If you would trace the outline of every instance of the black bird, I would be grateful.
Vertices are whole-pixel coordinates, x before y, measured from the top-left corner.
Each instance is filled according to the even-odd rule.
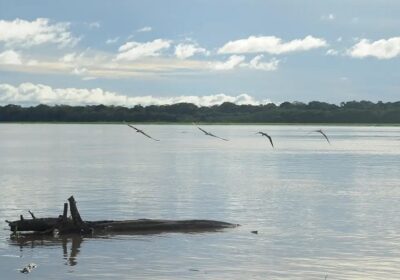
[[[206,131],[203,129],[199,127],[194,123],[192,124],[196,125],[197,128],[202,131],[205,135],[217,138],[225,141],[229,141],[228,139],[222,138],[211,133]]]
[[[313,131],[321,134],[322,134],[329,144],[330,144],[330,142],[326,134],[320,129],[318,130]]]
[[[274,145],[271,137],[266,133],[260,131],[260,132],[255,133],[258,134],[259,134],[268,138],[273,148],[274,148]]]
[[[159,140],[154,138],[147,134],[142,130],[135,127],[127,123],[124,124],[126,124],[133,129],[138,133],[140,133],[149,138],[155,141],[161,141]]]

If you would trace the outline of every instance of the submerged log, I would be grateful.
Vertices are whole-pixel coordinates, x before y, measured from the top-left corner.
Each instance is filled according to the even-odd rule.
[[[64,232],[69,233],[73,232],[78,233],[87,234],[92,232],[92,229],[88,226],[86,222],[83,221],[77,208],[76,203],[76,202],[73,196],[72,195],[69,199],[68,197],[69,204],[72,220],[72,227],[69,222],[65,223],[64,214],[63,216],[61,226],[61,231],[59,228],[59,232],[64,233]],[[65,207],[64,210],[65,212]]]
[[[12,232],[30,232],[47,234],[56,231],[60,234],[78,233],[83,235],[88,234],[93,234],[127,232],[133,233],[170,232],[186,232],[213,231],[228,228],[232,228],[239,225],[225,222],[210,220],[164,220],[144,219],[117,221],[112,220],[94,221],[84,221],[81,217],[76,205],[75,199],[72,195],[68,200],[71,214],[71,218],[67,218],[68,206],[67,202],[64,205],[63,214],[56,218],[42,218],[32,217],[32,219],[22,219],[14,221],[7,221]]]
[[[15,232],[16,231],[44,231],[55,227],[56,223],[57,225],[58,218],[37,218],[35,219],[27,219],[12,221],[7,221],[9,225],[11,231]]]
[[[224,222],[211,220],[164,220],[142,219],[136,220],[114,221],[107,221],[87,222],[89,227],[90,227],[96,232],[102,231],[109,232],[122,232],[126,231],[133,232],[192,232],[199,231],[216,230],[226,228],[231,228],[237,226],[237,225],[232,224]]]
[[[62,217],[62,221],[63,223],[67,223],[68,215],[67,217],[68,213],[68,203],[64,203],[64,208]]]
[[[34,213],[29,210],[28,212],[29,212],[32,218],[32,219],[36,219],[35,215],[34,214]]]
[[[74,224],[78,226],[80,226],[84,224],[84,223],[77,208],[76,203],[76,202],[73,196],[72,196],[68,199],[70,206],[70,210],[72,219]]]

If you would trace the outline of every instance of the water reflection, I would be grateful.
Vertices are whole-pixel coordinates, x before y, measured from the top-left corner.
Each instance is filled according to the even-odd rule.
[[[199,229],[193,230],[179,229],[179,228],[173,231],[149,231],[124,231],[109,233],[102,233],[83,237],[82,235],[76,234],[70,234],[59,236],[47,235],[30,233],[26,234],[19,234],[17,237],[12,234],[8,240],[9,245],[14,246],[18,246],[22,255],[28,249],[40,249],[46,247],[61,247],[63,258],[66,262],[65,264],[69,266],[74,266],[78,264],[78,256],[81,252],[81,244],[85,241],[87,242],[91,240],[103,240],[110,239],[110,241],[122,239],[129,237],[129,240],[133,239],[137,240],[137,237],[145,237],[160,236],[168,234],[179,233],[187,235],[200,235],[206,233],[214,233],[227,231],[230,228],[220,229]]]
[[[85,241],[83,237],[77,234],[73,235],[69,235],[60,237],[49,236],[30,235],[15,237],[10,237],[9,244],[15,246],[19,246],[21,253],[27,248],[31,248],[51,246],[55,247],[59,246],[62,248],[62,252],[64,260],[66,260],[66,265],[73,266],[77,265],[77,257],[80,252],[82,242]],[[70,248],[68,251],[68,246]]]
[[[71,266],[73,266],[77,264],[77,255],[79,254],[81,245],[83,238],[80,236],[73,236],[75,237],[71,237],[71,247],[69,256],[68,254],[68,247],[67,249],[68,238],[64,237],[62,240],[63,256],[66,261],[67,259],[67,264]]]

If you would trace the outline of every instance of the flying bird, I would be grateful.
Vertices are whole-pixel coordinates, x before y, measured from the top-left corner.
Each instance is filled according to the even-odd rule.
[[[320,129],[318,130],[313,131],[321,134],[322,134],[329,144],[330,144],[330,142],[326,134]]]
[[[266,133],[260,131],[260,132],[255,133],[258,134],[259,134],[268,138],[270,142],[272,147],[274,148],[274,145],[271,137]]]
[[[203,129],[199,127],[194,123],[192,124],[196,125],[197,128],[202,131],[205,135],[217,138],[225,141],[229,141],[228,139],[222,138],[211,133],[206,131]]]
[[[161,141],[159,140],[154,138],[149,135],[142,130],[135,127],[127,123],[124,123],[133,129],[138,133],[140,133],[149,138],[155,141]]]

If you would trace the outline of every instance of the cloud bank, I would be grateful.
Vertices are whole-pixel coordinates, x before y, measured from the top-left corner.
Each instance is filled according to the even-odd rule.
[[[133,41],[126,43],[119,48],[119,53],[116,58],[116,60],[125,60],[130,61],[139,59],[145,57],[153,57],[160,56],[162,50],[168,49],[171,45],[171,41],[162,39],[156,39],[156,40],[149,42],[142,43]]]
[[[9,65],[21,65],[22,63],[21,57],[19,53],[18,53],[13,50],[8,50],[1,53],[0,54],[0,64]]]
[[[12,21],[0,20],[0,42],[4,42],[7,46],[29,47],[49,43],[53,43],[61,46],[74,45],[80,40],[74,37],[69,30],[70,23],[56,23],[52,24],[48,18],[38,18],[32,21],[23,20],[18,18]]]
[[[241,69],[267,71],[277,71],[280,61],[274,57],[268,61],[263,60],[263,53],[276,54],[308,50],[327,46],[325,40],[311,36],[286,42],[275,36],[250,36],[250,38],[227,42],[222,48],[208,50],[202,47],[193,39],[187,38],[179,42],[169,39],[155,38],[148,41],[129,40],[123,43],[120,36],[104,38],[104,45],[109,45],[121,42],[117,51],[101,50],[96,47],[83,49],[74,45],[81,39],[73,36],[70,30],[71,22],[55,22],[45,18],[26,20],[17,18],[13,20],[0,20],[0,70],[24,73],[47,74],[59,74],[73,76],[80,76],[82,80],[89,80],[97,78],[107,78],[105,79],[140,77],[157,77],[171,75],[201,74],[212,71],[225,71]],[[87,29],[94,29],[103,26],[98,22],[86,22]],[[153,30],[150,26],[145,26],[135,31],[140,32],[148,32]],[[59,47],[71,46],[63,54]],[[252,58],[246,54],[255,53]]]
[[[148,32],[152,31],[152,27],[148,26],[145,26],[145,27],[138,29],[137,32]]]
[[[232,55],[224,62],[214,62],[210,63],[210,68],[214,70],[221,71],[225,71],[232,70],[236,68],[246,68],[256,70],[269,71],[273,71],[277,70],[280,62],[277,58],[273,58],[268,62],[262,62],[264,55],[258,55],[251,59],[249,63],[245,63],[246,57],[242,55]]]
[[[284,53],[304,51],[328,46],[327,42],[323,39],[319,38],[316,38],[312,36],[308,36],[302,39],[297,39],[287,42],[282,42],[282,39],[274,36],[251,36],[246,39],[242,39],[228,42],[222,47],[218,51],[219,54],[233,54],[256,53],[283,54]]]
[[[352,57],[357,58],[374,57],[380,59],[390,59],[396,57],[400,55],[400,37],[395,37],[387,39],[383,39],[372,42],[367,39],[362,39],[350,49],[348,50],[347,54]]]
[[[245,56],[233,55],[229,57],[227,61],[223,62],[216,62],[211,64],[211,68],[215,69],[216,70],[231,70],[239,66],[244,62],[245,58]]]
[[[113,44],[118,42],[120,38],[118,37],[113,37],[115,38],[110,38],[106,40],[106,44]]]
[[[280,61],[274,58],[272,59],[268,62],[261,62],[261,60],[263,57],[263,55],[258,55],[252,59],[248,65],[249,68],[251,69],[267,71],[274,71],[278,69],[278,64],[279,66]]]
[[[184,43],[176,45],[175,48],[175,54],[177,58],[181,59],[185,59],[191,57],[196,54],[198,53],[207,54],[207,50],[198,46],[195,44],[182,44]]]
[[[247,104],[256,105],[272,103],[268,100],[259,101],[247,94],[242,94],[235,96],[220,94],[201,96],[154,97],[152,96],[142,96],[132,97],[116,93],[117,92],[106,91],[100,88],[89,89],[81,88],[53,88],[47,85],[28,83],[23,83],[17,86],[7,84],[0,84],[0,104],[4,105],[9,104],[14,104],[26,106],[32,105],[43,104],[53,105],[57,104],[72,105],[96,105],[100,104],[132,107],[136,105],[148,106],[149,105],[164,105],[180,103],[192,103],[198,106],[208,106],[219,105],[225,102],[231,102],[240,105]]]

